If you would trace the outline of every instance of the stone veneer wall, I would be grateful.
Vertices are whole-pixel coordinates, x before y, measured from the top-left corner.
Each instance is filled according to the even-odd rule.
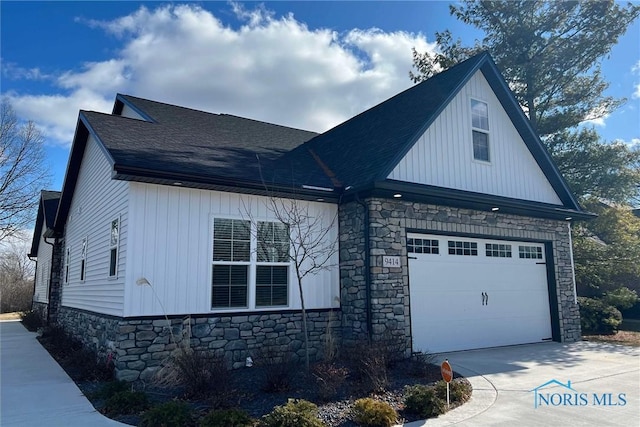
[[[302,332],[302,316],[300,312],[283,312],[279,313],[214,315],[206,317],[155,318],[135,319],[118,318],[66,307],[61,307],[58,322],[74,336],[82,340],[87,347],[97,352],[102,360],[110,354],[115,363],[117,378],[124,381],[147,380],[159,369],[162,362],[180,345],[187,345],[183,340],[190,336],[188,345],[195,350],[211,350],[218,356],[224,357],[233,369],[243,367],[247,356],[251,356],[255,362],[260,363],[261,350],[267,350],[270,356],[281,356],[288,353],[294,361],[305,357],[304,336]],[[322,357],[328,327],[336,340],[340,340],[340,310],[307,311],[310,351],[312,361]]]
[[[62,256],[64,244],[64,239],[58,238],[53,245],[50,275],[50,288],[48,298],[48,303],[32,301],[32,309],[38,313],[44,324],[53,325],[57,323],[57,317],[61,304],[61,292],[63,268]]]
[[[574,300],[573,279],[570,251],[569,229],[566,222],[562,221],[464,209],[387,199],[372,198],[365,200],[370,216],[369,234],[370,240],[372,339],[379,340],[392,335],[405,336],[407,348],[410,348],[410,332],[409,283],[406,246],[407,229],[426,232],[459,233],[500,237],[510,239],[532,239],[552,242],[561,340],[568,343],[581,338],[579,310]],[[351,202],[340,206],[340,254],[341,300],[343,316],[343,332],[345,341],[365,337],[367,332],[364,256],[364,208],[358,202]],[[400,256],[401,268],[386,268],[382,266],[383,255]]]

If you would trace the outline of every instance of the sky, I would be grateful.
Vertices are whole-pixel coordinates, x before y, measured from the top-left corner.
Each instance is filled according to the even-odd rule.
[[[79,109],[110,113],[117,92],[217,113],[226,113],[319,132],[324,131],[411,86],[412,47],[422,52],[435,50],[435,32],[448,29],[468,45],[483,34],[449,16],[449,2],[436,1],[414,2],[198,2],[192,3],[170,2],[110,1],[42,2],[1,0],[0,5],[0,94],[9,99],[20,120],[34,120],[45,135],[47,160],[52,172],[51,189],[61,190]],[[640,23],[636,20],[602,64],[604,78],[611,83],[606,95],[627,99],[626,103],[609,116],[592,124],[607,141],[620,140],[630,145],[640,146]]]

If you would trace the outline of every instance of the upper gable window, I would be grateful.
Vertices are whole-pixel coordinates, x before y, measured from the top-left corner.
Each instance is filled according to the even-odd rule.
[[[474,159],[487,162],[490,162],[489,147],[489,131],[488,108],[488,104],[484,102],[473,99],[471,99],[472,126],[473,148]]]

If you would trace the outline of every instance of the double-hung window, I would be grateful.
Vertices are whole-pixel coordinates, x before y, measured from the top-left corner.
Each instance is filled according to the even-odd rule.
[[[289,227],[279,222],[259,221],[253,223],[247,220],[215,218],[213,225],[212,294],[212,309],[237,308],[243,309],[248,308],[280,307],[288,305],[290,264],[289,251]]]
[[[257,222],[257,254],[256,277],[256,297],[255,301],[256,307],[273,306],[286,306],[288,302],[289,253],[289,229],[287,225],[277,222]]]
[[[475,160],[490,162],[489,137],[488,104],[484,102],[473,99],[471,99],[472,130],[473,146],[473,155]]]
[[[251,236],[250,221],[233,219],[214,218],[213,244],[212,289],[212,308],[248,308],[248,292],[251,246]]]
[[[109,277],[116,277],[118,270],[118,253],[120,230],[120,220],[121,219],[117,218],[111,221],[110,232],[110,254],[109,273]]]

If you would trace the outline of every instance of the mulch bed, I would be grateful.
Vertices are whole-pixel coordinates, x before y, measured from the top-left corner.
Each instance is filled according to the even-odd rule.
[[[266,374],[270,366],[257,366],[231,371],[230,378],[230,387],[233,391],[230,401],[231,406],[239,407],[255,418],[259,418],[273,410],[274,406],[286,404],[289,398],[310,400],[318,405],[320,418],[329,426],[342,427],[357,426],[349,418],[352,404],[357,398],[370,397],[387,402],[398,411],[401,422],[410,422],[421,418],[405,411],[403,403],[405,386],[419,384],[431,384],[441,379],[440,366],[422,363],[418,366],[410,360],[396,362],[389,370],[389,385],[382,393],[369,393],[364,389],[358,376],[351,371],[331,402],[322,402],[318,397],[315,377],[304,368],[303,364],[291,364],[289,388],[285,391],[269,392],[264,391]],[[92,397],[107,381],[104,370],[101,366],[96,372],[88,371],[85,366],[77,366],[77,359],[69,355],[74,351],[62,351],[45,336],[38,339],[99,411],[104,407],[104,401]],[[189,402],[194,409],[204,415],[211,409],[210,400],[206,397],[186,399],[184,390],[179,387],[161,388],[152,384],[138,382],[133,386],[137,389],[145,391],[153,403],[160,403],[174,399],[183,399]],[[137,425],[140,421],[140,415],[113,416],[113,418],[126,424]],[[456,373],[455,378],[462,377]]]

